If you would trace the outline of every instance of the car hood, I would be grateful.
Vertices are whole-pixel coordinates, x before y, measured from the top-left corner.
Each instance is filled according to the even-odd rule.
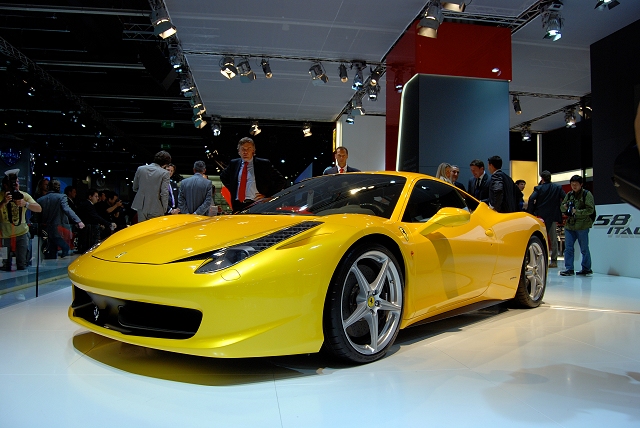
[[[314,217],[298,216],[242,215],[222,216],[213,218],[187,215],[171,216],[172,217],[182,217],[173,224],[162,223],[161,220],[149,220],[121,231],[105,241],[102,245],[90,253],[94,257],[107,261],[127,263],[163,264],[201,255],[211,251],[258,238],[286,227],[315,219]]]

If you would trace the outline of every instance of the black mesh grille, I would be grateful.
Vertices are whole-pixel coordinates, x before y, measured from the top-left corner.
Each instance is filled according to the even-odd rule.
[[[87,292],[74,285],[74,299],[71,306],[74,315],[98,326],[120,332],[127,335],[174,339],[186,339],[194,336],[200,325],[202,318],[202,313],[198,310],[119,299]]]

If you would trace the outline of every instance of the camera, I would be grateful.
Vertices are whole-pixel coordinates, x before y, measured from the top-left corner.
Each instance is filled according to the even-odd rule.
[[[572,217],[575,215],[572,211],[576,208],[575,203],[574,201],[569,201],[567,205],[567,215]]]
[[[8,192],[11,196],[13,201],[15,201],[20,200],[24,198],[23,194],[19,191],[19,186],[17,181],[18,179],[17,174],[9,174],[8,177],[10,191]]]

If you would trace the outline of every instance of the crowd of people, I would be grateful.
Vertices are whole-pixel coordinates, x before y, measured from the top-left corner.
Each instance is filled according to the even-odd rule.
[[[169,153],[161,150],[155,155],[152,163],[138,167],[133,182],[134,198],[129,208],[125,206],[116,192],[106,189],[89,188],[83,198],[77,198],[77,189],[73,186],[66,186],[61,194],[61,181],[44,178],[37,184],[34,197],[19,190],[18,170],[5,171],[0,196],[0,229],[3,247],[16,256],[17,270],[24,270],[29,263],[28,234],[40,236],[44,243],[44,259],[65,258],[73,251],[83,253],[112,234],[135,222],[140,222],[167,215],[191,214],[202,215],[217,215],[218,209],[214,203],[215,188],[206,175],[206,163],[200,159],[194,163],[192,176],[184,180],[177,172]],[[559,185],[551,182],[551,173],[543,171],[539,185],[535,187],[528,201],[524,201],[525,180],[513,181],[502,169],[502,158],[492,155],[487,161],[487,171],[483,160],[475,159],[469,163],[471,175],[466,187],[459,181],[460,167],[445,162],[438,166],[435,176],[474,196],[497,212],[504,213],[526,211],[544,219],[550,243],[551,267],[557,267],[558,249],[556,228],[564,212],[568,217],[565,227],[565,269],[560,275],[574,275],[573,260],[574,242],[579,241],[582,254],[582,270],[576,273],[582,275],[591,274],[591,264],[588,246],[588,231],[593,223],[594,202],[592,194],[582,187],[582,177],[574,176],[571,180],[572,192],[566,194]],[[220,179],[228,191],[228,201],[233,212],[239,212],[259,200],[271,196],[285,187],[286,180],[268,159],[256,157],[256,144],[251,138],[246,137],[239,140],[237,147],[239,158],[233,159],[220,174]],[[334,164],[323,171],[324,175],[357,172],[361,170],[348,165],[349,151],[341,145],[334,152]],[[3,257],[2,270],[11,270],[10,258]],[[31,221],[27,222],[26,213],[31,212]]]

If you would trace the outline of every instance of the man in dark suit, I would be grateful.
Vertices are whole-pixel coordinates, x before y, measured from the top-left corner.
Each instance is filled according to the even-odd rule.
[[[152,164],[138,167],[134,179],[133,186],[133,190],[136,194],[131,207],[138,212],[138,222],[165,215],[167,211],[168,204],[169,172],[162,168],[171,162],[171,157],[169,153],[165,151],[160,151],[154,156],[154,160]]]
[[[360,172],[360,170],[347,165],[348,155],[348,150],[345,146],[341,146],[335,149],[334,155],[335,161],[335,165],[328,167],[324,170],[323,175],[342,173],[349,172]]]
[[[221,173],[220,178],[224,186],[228,188],[231,196],[233,212],[238,212],[243,210],[254,202],[263,198],[271,196],[285,187],[285,179],[273,166],[269,160],[255,157],[255,143],[250,137],[244,137],[239,141],[238,146],[239,159],[233,159]]]
[[[544,220],[549,242],[551,249],[551,261],[549,267],[557,267],[558,247],[558,240],[556,231],[558,222],[562,221],[562,214],[560,208],[566,194],[560,185],[551,182],[551,173],[546,170],[541,173],[541,184],[535,187],[528,201],[527,212],[536,215]]]
[[[194,175],[182,181],[179,189],[178,206],[180,213],[187,214],[208,215],[212,200],[212,184],[210,180],[204,177],[206,170],[206,164],[202,161],[195,161],[193,169]]]
[[[78,244],[77,253],[84,253],[99,242],[100,238],[100,226],[113,230],[116,228],[116,224],[102,218],[96,211],[94,205],[98,202],[99,198],[98,192],[94,187],[87,190],[87,198],[77,203],[77,215],[86,226],[78,232]]]
[[[481,201],[487,202],[489,197],[489,184],[490,180],[489,176],[485,171],[484,162],[478,159],[474,159],[470,164],[470,169],[473,177],[469,181],[468,185],[469,193],[477,199]]]
[[[488,158],[488,168],[491,174],[489,194],[489,206],[496,211],[502,213],[507,213],[516,212],[518,209],[515,195],[516,187],[512,179],[505,173],[501,170],[502,164],[502,159],[498,155]]]

